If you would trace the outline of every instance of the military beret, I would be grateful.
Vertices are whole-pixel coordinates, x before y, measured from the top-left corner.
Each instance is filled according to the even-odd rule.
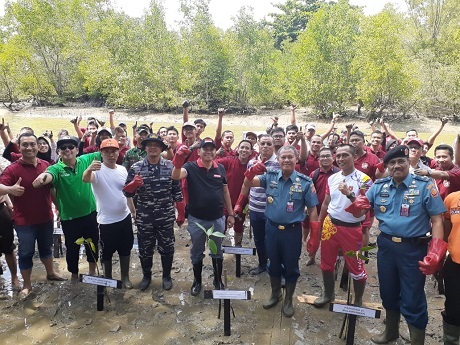
[[[400,145],[395,147],[386,153],[383,160],[386,165],[389,161],[395,158],[401,158],[399,157],[408,158],[409,156],[409,150],[407,146],[405,145]]]

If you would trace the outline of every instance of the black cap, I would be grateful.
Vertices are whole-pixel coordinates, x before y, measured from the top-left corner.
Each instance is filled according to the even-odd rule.
[[[136,132],[139,134],[144,131],[148,133],[148,135],[151,131],[149,126],[144,124],[142,125],[141,125],[136,128]]]
[[[383,160],[386,165],[389,161],[395,158],[399,158],[401,157],[405,158],[409,158],[409,150],[407,146],[405,145],[400,145],[395,147],[386,153]]]
[[[395,143],[397,143],[397,140],[393,139],[389,139],[386,143],[386,151],[389,151],[390,150],[390,146],[394,144]]]
[[[206,123],[203,119],[200,118],[195,120],[194,121],[195,126],[197,124],[202,124],[205,128],[207,124]]]
[[[200,144],[200,148],[203,148],[205,146],[212,146],[213,148],[217,148],[216,147],[215,143],[213,139],[209,137],[205,137],[207,138],[202,139]]]
[[[56,144],[56,147],[59,148],[63,145],[69,143],[74,144],[72,145],[78,146],[79,141],[76,137],[72,136],[64,136],[60,138],[59,139]]]
[[[144,149],[148,142],[156,142],[161,144],[162,146],[162,151],[164,151],[167,147],[167,146],[163,141],[159,135],[155,133],[151,133],[144,139],[143,139],[141,144]]]

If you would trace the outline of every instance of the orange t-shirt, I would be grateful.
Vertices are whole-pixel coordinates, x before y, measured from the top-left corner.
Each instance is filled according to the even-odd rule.
[[[458,191],[450,194],[445,198],[444,203],[447,209],[447,213],[444,213],[444,218],[449,219],[452,224],[452,228],[448,240],[448,250],[452,259],[455,263],[460,264],[460,191]]]

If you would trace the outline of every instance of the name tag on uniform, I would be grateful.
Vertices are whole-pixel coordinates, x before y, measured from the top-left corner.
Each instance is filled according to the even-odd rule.
[[[294,210],[294,206],[292,201],[288,201],[286,206],[286,210],[288,213],[292,213]]]
[[[221,175],[218,174],[214,174],[213,177],[216,178],[221,178]]]
[[[401,207],[400,215],[403,216],[408,217],[409,215],[409,206],[410,208],[409,204],[402,204]]]

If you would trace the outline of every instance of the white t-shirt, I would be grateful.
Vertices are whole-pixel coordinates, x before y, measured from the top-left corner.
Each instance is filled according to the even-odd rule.
[[[350,192],[354,192],[357,197],[359,194],[359,190],[364,184],[367,190],[372,183],[372,181],[369,176],[356,169],[352,173],[346,176],[341,172],[331,175],[328,179],[328,189],[325,193],[329,192],[331,199],[327,211],[330,216],[343,222],[354,223],[365,220],[365,215],[359,218],[355,218],[351,213],[344,211],[352,202],[344,195],[338,189],[340,183],[345,182],[349,188]]]
[[[126,218],[130,212],[127,204],[127,200],[122,191],[126,181],[127,175],[127,171],[122,165],[116,165],[116,169],[109,168],[102,164],[101,170],[93,172],[94,176],[94,181],[91,183],[93,192],[96,200],[97,210],[97,220],[99,224],[111,224],[122,220]]]

